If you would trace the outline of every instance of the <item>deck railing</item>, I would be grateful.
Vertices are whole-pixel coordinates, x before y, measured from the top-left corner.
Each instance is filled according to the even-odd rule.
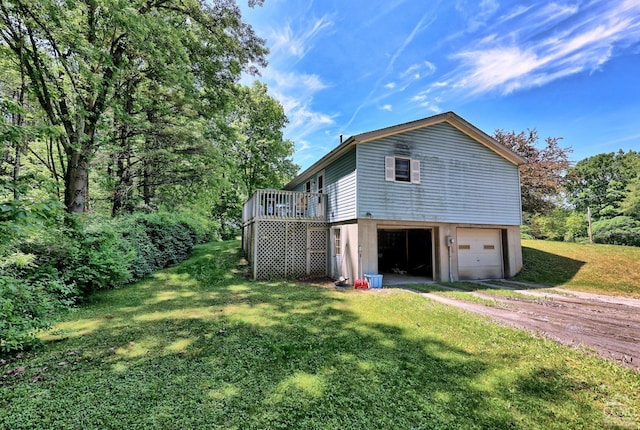
[[[326,221],[326,206],[327,198],[325,194],[317,193],[311,193],[277,190],[257,190],[249,200],[243,205],[243,222],[247,222],[253,219],[293,219]]]

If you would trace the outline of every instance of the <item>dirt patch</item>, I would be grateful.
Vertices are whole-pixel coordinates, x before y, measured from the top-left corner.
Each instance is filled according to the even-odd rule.
[[[485,287],[480,291],[466,291],[467,294],[490,298],[496,301],[496,307],[447,297],[437,293],[418,293],[431,299],[489,317],[495,321],[515,327],[529,330],[570,346],[591,349],[601,356],[615,361],[625,366],[640,370],[640,299],[606,296],[531,285],[517,284],[503,285],[499,287],[492,285],[490,290],[486,284],[478,283],[479,288]],[[518,294],[514,297],[503,296],[492,293],[492,289],[516,290]]]

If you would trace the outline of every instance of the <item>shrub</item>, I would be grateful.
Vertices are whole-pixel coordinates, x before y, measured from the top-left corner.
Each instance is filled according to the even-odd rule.
[[[72,260],[73,266],[67,268],[67,276],[71,282],[75,282],[80,290],[86,294],[96,290],[115,288],[129,282],[132,277],[129,269],[129,265],[135,251],[126,246],[119,231],[111,219],[93,218],[82,230],[75,232],[76,254]]]
[[[526,217],[530,235],[537,239],[554,240],[562,240],[565,238],[567,217],[569,216],[569,212],[563,208],[556,208],[547,214],[535,214]]]
[[[584,238],[588,238],[588,221],[586,215],[579,212],[572,211],[568,216],[566,220],[565,227],[565,241],[575,241]]]
[[[46,292],[46,283],[40,283],[32,284],[13,277],[0,275],[0,351],[7,352],[24,349],[37,343],[36,332],[50,326],[53,314],[61,307],[54,294]]]
[[[609,219],[600,220],[593,223],[593,230],[594,242],[598,243],[609,244],[633,246],[640,246],[640,222],[630,217],[624,216],[619,216]]]
[[[523,225],[521,226],[520,235],[521,239],[529,240],[534,239],[535,239],[533,235],[531,233],[531,227],[528,225]]]
[[[0,242],[0,338],[0,350],[7,352],[22,349],[35,342],[35,331],[48,327],[57,313],[97,290],[114,288],[143,277],[159,269],[179,262],[187,258],[194,245],[210,239],[209,228],[213,225],[205,219],[188,213],[184,214],[162,213],[125,215],[114,219],[97,216],[66,216],[59,224],[30,235],[24,235]]]

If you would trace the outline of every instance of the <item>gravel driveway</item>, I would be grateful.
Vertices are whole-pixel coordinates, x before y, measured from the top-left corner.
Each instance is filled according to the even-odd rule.
[[[529,330],[568,345],[576,347],[585,346],[596,351],[602,357],[613,360],[625,366],[640,370],[640,299],[601,295],[546,287],[530,284],[500,281],[500,285],[478,282],[478,287],[484,291],[464,292],[470,295],[492,300],[494,304],[487,305],[445,296],[436,292],[428,293],[417,293],[436,301],[461,308],[471,312],[487,316],[497,322],[515,327]],[[491,294],[491,289],[505,289],[517,291],[516,298]]]

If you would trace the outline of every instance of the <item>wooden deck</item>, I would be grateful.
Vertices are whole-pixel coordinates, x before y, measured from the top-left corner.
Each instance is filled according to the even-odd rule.
[[[327,218],[326,212],[327,204],[327,195],[319,193],[311,193],[277,190],[257,190],[249,200],[244,204],[243,211],[243,224],[256,220],[293,220],[321,222],[326,222]]]

